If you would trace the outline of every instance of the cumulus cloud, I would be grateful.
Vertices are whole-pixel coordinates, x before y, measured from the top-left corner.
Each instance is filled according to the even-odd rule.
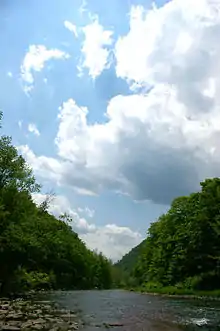
[[[81,237],[90,249],[101,251],[106,256],[111,259],[115,262],[127,253],[134,247],[136,246],[144,239],[140,233],[131,229],[127,227],[121,227],[114,224],[109,224],[102,227],[97,227],[94,233],[89,232],[81,236]]]
[[[219,59],[218,55],[220,47],[216,42],[219,36],[219,12],[217,6],[218,1],[214,0],[201,0],[190,1],[173,0],[159,8],[154,7],[151,11],[147,11],[141,6],[132,6],[130,16],[130,29],[127,35],[119,38],[115,46],[116,66],[116,72],[117,76],[125,79],[130,83],[136,83],[140,85],[154,86],[161,83],[166,84],[176,89],[178,100],[190,109],[202,111],[211,108],[213,95],[208,96],[204,94],[204,90],[210,88],[210,79],[216,78],[216,64],[218,67]]]
[[[137,200],[151,200],[157,203],[168,204],[175,197],[198,189],[199,182],[206,177],[220,176],[220,111],[220,80],[219,76],[220,62],[220,45],[218,41],[220,36],[220,15],[215,1],[201,0],[189,1],[174,0],[161,7],[146,11],[140,6],[132,7],[130,18],[130,29],[126,35],[119,38],[115,46],[116,72],[119,77],[127,80],[131,87],[136,89],[133,95],[125,96],[119,95],[112,98],[107,106],[105,123],[89,125],[87,121],[88,109],[80,106],[72,99],[67,100],[59,109],[59,127],[55,143],[57,147],[57,159],[34,155],[27,147],[23,148],[28,160],[37,172],[46,178],[51,176],[62,185],[69,185],[80,192],[88,192],[98,194],[104,190],[111,190],[128,194]],[[148,87],[152,88],[146,93]]]
[[[116,262],[119,259],[132,248],[141,242],[143,239],[140,233],[133,231],[127,227],[121,227],[114,224],[109,224],[97,227],[94,223],[90,223],[84,218],[79,216],[77,210],[72,209],[68,200],[66,197],[60,195],[54,197],[51,201],[49,209],[49,212],[57,217],[58,217],[62,214],[66,213],[70,215],[72,219],[72,224],[73,230],[77,232],[79,236],[86,244],[90,249],[95,250],[101,252],[106,256]],[[45,199],[46,195],[38,193],[33,195],[33,200],[38,204],[42,203]],[[84,210],[89,210],[86,206]]]
[[[30,149],[28,145],[19,145],[21,146],[17,146],[18,152],[21,153],[32,167],[33,171],[39,176],[47,180],[53,181],[57,181],[56,182],[58,186],[60,182],[62,177],[62,165],[59,160],[58,160],[54,158],[49,158],[46,156],[36,156],[34,152]]]
[[[21,71],[21,78],[25,85],[24,84],[24,89],[27,93],[28,92],[32,89],[34,81],[33,71],[34,72],[40,72],[44,67],[46,62],[47,62],[53,59],[65,59],[70,58],[68,54],[60,50],[55,48],[53,49],[48,49],[43,45],[30,45],[29,48],[28,52],[26,53],[24,58],[20,69]]]
[[[82,28],[82,33],[83,31],[85,37],[84,40],[81,51],[82,53],[82,58],[80,63],[78,67],[80,73],[82,73],[83,69],[87,69],[90,76],[94,79],[101,74],[103,70],[109,67],[109,47],[113,43],[112,35],[112,31],[104,29],[102,25],[99,22],[97,18],[93,22]]]
[[[40,133],[36,125],[37,124],[31,123],[29,123],[28,126],[28,130],[31,134],[32,133],[37,136],[40,136]]]
[[[64,21],[64,25],[69,31],[73,33],[76,38],[78,37],[78,34],[76,25],[75,25],[72,23],[68,21]]]

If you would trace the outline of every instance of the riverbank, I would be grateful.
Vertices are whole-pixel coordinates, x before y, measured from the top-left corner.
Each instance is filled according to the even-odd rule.
[[[156,295],[168,297],[174,297],[184,299],[204,299],[208,298],[210,300],[220,300],[220,288],[219,290],[207,291],[197,291],[186,289],[182,289],[172,286],[168,286],[170,287],[158,288],[150,288],[146,287],[132,288],[128,290],[138,292],[140,293],[152,295]]]
[[[63,330],[78,330],[80,325],[80,321],[74,312],[69,310],[62,309],[57,305],[50,301],[40,301],[28,299],[28,300],[20,298],[18,299],[12,300],[5,298],[0,299],[0,330],[20,331],[21,330],[49,330],[54,331]]]

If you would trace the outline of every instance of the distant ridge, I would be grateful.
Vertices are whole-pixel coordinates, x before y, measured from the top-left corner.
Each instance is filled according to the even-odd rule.
[[[122,259],[118,261],[115,265],[117,267],[129,273],[132,271],[137,262],[143,248],[145,244],[145,240],[143,240],[140,244],[135,247],[128,253],[122,257]]]

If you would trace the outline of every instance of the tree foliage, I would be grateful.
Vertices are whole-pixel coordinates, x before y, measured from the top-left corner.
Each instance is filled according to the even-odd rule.
[[[180,197],[174,200],[168,212],[160,217],[157,221],[151,224],[141,253],[134,269],[133,274],[140,284],[155,283],[161,286],[179,286],[185,288],[191,288],[195,290],[211,290],[220,288],[220,178],[208,179],[201,183],[201,191],[185,197]]]
[[[166,214],[162,215],[157,221],[152,223],[148,231],[146,239],[122,258],[115,266],[116,270],[114,272],[119,284],[130,287],[132,282],[136,286],[157,289],[168,287],[175,287],[181,290],[211,290],[220,289],[220,178],[214,178],[212,179],[207,179],[201,183],[201,190],[188,196],[180,197],[176,198],[172,203],[170,208]]]
[[[67,289],[109,288],[111,285],[111,264],[102,254],[98,254],[89,250],[78,236],[72,229],[70,219],[66,215],[57,219],[48,213],[48,207],[50,200],[50,195],[40,206],[36,206],[32,199],[32,193],[39,191],[40,187],[37,183],[30,168],[14,146],[10,137],[2,136],[0,138],[0,292],[22,291],[23,290],[44,288]]]
[[[125,272],[130,273],[134,267],[140,254],[142,253],[142,249],[144,248],[145,243],[143,240],[141,243],[132,249],[131,250],[130,252],[124,255],[122,259],[115,264],[115,268],[116,267],[123,270]]]

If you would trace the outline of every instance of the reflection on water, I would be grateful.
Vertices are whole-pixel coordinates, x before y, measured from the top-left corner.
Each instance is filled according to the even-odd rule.
[[[220,331],[220,302],[216,301],[210,301],[198,300],[200,301],[181,299],[174,299],[135,293],[119,290],[111,290],[107,291],[87,291],[55,292],[50,295],[50,299],[54,300],[66,308],[72,310],[77,310],[84,322],[83,331],[100,331],[108,329],[124,331],[140,331],[144,330],[159,331],[164,331],[168,330],[172,331],[184,329],[188,331],[197,330],[204,330]]]

